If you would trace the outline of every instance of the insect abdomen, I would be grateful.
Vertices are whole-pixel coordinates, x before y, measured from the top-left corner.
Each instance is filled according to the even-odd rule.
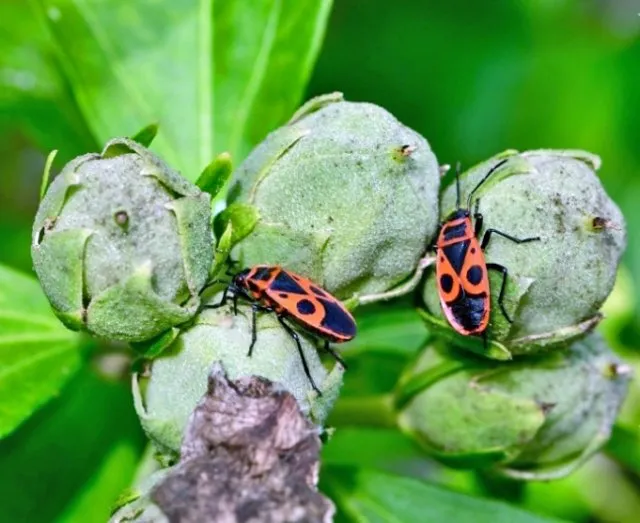
[[[466,331],[473,332],[479,329],[482,325],[487,311],[486,307],[487,301],[485,293],[477,296],[471,296],[467,294],[460,297],[453,302],[448,304],[455,319]]]

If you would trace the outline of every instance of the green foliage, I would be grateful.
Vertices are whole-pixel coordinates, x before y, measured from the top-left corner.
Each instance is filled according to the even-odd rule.
[[[232,172],[232,167],[231,156],[227,153],[221,153],[205,168],[195,183],[201,190],[210,194],[213,201],[230,179]]]
[[[10,122],[34,138],[46,150],[65,146],[61,153],[65,161],[95,147],[95,141],[80,113],[68,84],[60,74],[52,54],[52,42],[46,29],[32,12],[30,2],[19,0],[0,2],[0,15],[3,37],[1,41],[3,74],[0,78],[0,101],[1,131]]]
[[[258,210],[250,204],[234,203],[227,207],[215,217],[214,224],[214,231],[217,238],[221,238],[231,225],[230,247],[232,247],[252,232],[258,222],[259,216]]]
[[[625,466],[636,475],[640,475],[640,433],[637,428],[635,429],[618,424],[613,427],[612,435],[605,448],[608,454]]]
[[[145,146],[153,141],[153,150],[193,181],[220,203],[231,174],[231,157],[238,166],[255,144],[290,117],[302,96],[321,43],[332,2],[328,0],[186,0],[168,1],[8,0],[0,3],[0,128],[4,169],[0,174],[0,261],[30,269],[29,228],[37,205],[42,159],[33,152],[32,141],[44,151],[59,149],[56,164],[97,148],[108,138],[131,134],[152,121],[132,138]],[[640,283],[640,198],[638,134],[640,39],[622,2],[477,3],[466,0],[447,2],[408,0],[402,5],[373,0],[362,6],[357,2],[337,2],[325,48],[307,96],[340,89],[349,99],[379,103],[405,124],[426,135],[441,162],[474,162],[506,148],[581,147],[603,155],[602,177],[608,192],[624,211],[630,235],[623,291],[634,297],[633,283]],[[640,501],[635,480],[640,472],[640,387],[633,381],[621,424],[615,427],[605,452],[564,481],[515,487],[507,482],[492,490],[478,487],[475,475],[439,466],[394,427],[391,398],[404,371],[432,336],[452,332],[445,323],[424,323],[413,304],[405,299],[357,309],[358,338],[340,348],[350,367],[330,424],[338,426],[323,449],[322,489],[338,504],[337,521],[369,522],[464,521],[550,521],[481,497],[507,497],[530,510],[578,521],[636,521]],[[34,280],[0,266],[0,439],[0,520],[19,523],[104,521],[116,496],[131,483],[144,444],[125,384],[99,379],[86,364],[84,338],[61,327]],[[223,277],[232,247],[252,232],[264,215],[237,201],[237,191],[215,221],[217,248],[209,279]],[[640,312],[632,298],[624,313],[611,307],[604,327],[609,343],[639,371]],[[170,347],[183,342],[178,328],[173,328],[140,345],[128,356],[171,357]],[[296,123],[340,99],[335,93],[317,98],[291,118]],[[51,155],[46,162],[43,193],[56,169]],[[165,407],[194,383],[187,383],[171,398],[160,397],[156,406]],[[420,375],[411,394],[440,375]],[[201,343],[219,344],[221,339],[203,331]],[[299,181],[298,165],[292,166],[290,187]],[[176,381],[173,366],[165,367],[166,381]],[[490,343],[497,357],[506,355],[504,346]],[[319,164],[330,171],[332,158],[320,158]],[[481,342],[470,340],[471,350],[485,350]],[[101,345],[108,359],[115,348]],[[347,259],[353,247],[343,241]],[[471,497],[440,488],[466,491]],[[290,358],[299,375],[299,360]],[[429,485],[411,477],[429,478]]]
[[[64,328],[56,319],[38,283],[33,279],[0,265],[0,438],[7,436],[44,404],[59,393],[64,385],[80,368],[83,358],[80,336]]]
[[[107,519],[114,500],[131,481],[144,445],[138,421],[133,411],[130,394],[125,383],[112,383],[101,378],[85,367],[65,390],[63,395],[37,414],[9,438],[0,442],[0,520],[13,523],[34,523],[65,522],[102,523]]]
[[[292,112],[301,95],[317,53],[331,4],[330,0],[276,0],[205,2],[196,0],[137,2],[134,10],[129,3],[112,0],[99,2],[35,0],[40,12],[55,40],[57,56],[86,122],[100,142],[135,131],[151,121],[161,122],[162,130],[155,142],[155,150],[168,162],[192,181],[216,154],[225,150],[240,159],[251,146]]]
[[[393,523],[414,523],[422,521],[431,521],[435,522],[454,521],[458,523],[539,523],[557,521],[528,513],[498,502],[474,498],[442,489],[410,478],[390,475],[365,469],[354,469],[330,468],[323,471],[322,485],[327,493],[331,494],[343,513],[338,521]]]

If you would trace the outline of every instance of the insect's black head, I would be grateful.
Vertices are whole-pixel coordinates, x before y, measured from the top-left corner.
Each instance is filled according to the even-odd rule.
[[[466,218],[470,216],[470,214],[468,210],[463,208],[458,208],[449,215],[446,220],[447,222],[458,219],[462,218]]]
[[[239,272],[233,277],[232,281],[232,285],[238,288],[243,289],[248,287],[247,281],[247,277],[250,272],[249,267]]]

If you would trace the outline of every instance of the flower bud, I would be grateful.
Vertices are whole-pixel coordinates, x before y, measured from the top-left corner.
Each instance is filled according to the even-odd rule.
[[[302,411],[318,424],[323,423],[338,394],[342,381],[343,368],[338,363],[329,374],[325,368],[311,339],[300,333],[300,341],[312,378],[321,391],[323,396],[316,395],[306,374],[295,342],[278,321],[274,314],[258,313],[256,342],[250,358],[248,352],[252,337],[252,312],[249,306],[238,304],[238,315],[234,316],[230,307],[203,310],[196,318],[194,324],[181,332],[169,347],[153,360],[149,376],[134,378],[134,393],[137,411],[144,429],[160,451],[169,457],[179,452],[183,432],[191,413],[207,390],[207,381],[213,362],[220,361],[231,381],[244,376],[260,376],[279,383],[295,397]]]
[[[198,295],[207,280],[213,254],[209,195],[184,179],[150,151],[134,141],[122,138],[109,141],[101,154],[90,154],[77,158],[66,165],[48,189],[39,207],[33,228],[32,254],[35,270],[55,313],[71,329],[84,329],[95,335],[116,340],[143,341],[192,318],[200,302]]]
[[[471,207],[472,215],[475,201],[479,201],[479,212],[483,215],[484,224],[479,241],[490,227],[517,238],[539,237],[540,241],[517,243],[494,232],[485,251],[486,262],[503,265],[508,271],[507,283],[504,305],[514,322],[510,324],[497,303],[503,275],[496,271],[489,271],[491,292],[491,313],[489,338],[500,343],[512,354],[530,353],[554,345],[566,344],[594,327],[600,318],[598,311],[612,289],[618,265],[626,243],[625,225],[620,210],[605,192],[595,172],[600,163],[599,158],[586,152],[542,150],[522,153],[507,151],[469,170],[461,176],[461,201],[464,207],[470,192],[499,159],[508,159],[476,192]],[[446,325],[439,301],[434,271],[430,271],[423,292],[424,301],[435,325]],[[444,219],[454,210],[456,203],[454,184],[444,192],[440,218]]]
[[[497,471],[514,478],[539,480],[558,478],[570,473],[600,448],[608,439],[617,413],[626,394],[631,370],[611,352],[599,334],[592,334],[586,338],[573,344],[565,351],[557,351],[547,356],[507,363],[492,362],[474,356],[466,357],[441,343],[426,349],[400,387],[399,402],[403,404],[399,417],[399,425],[438,458],[455,466],[477,468],[493,466]]]
[[[328,95],[308,102],[288,124],[270,134],[250,155],[238,169],[231,199],[256,207],[259,218],[252,233],[239,243],[239,255],[244,267],[262,263],[282,265],[313,280],[341,299],[345,299],[355,294],[370,294],[384,292],[411,275],[437,225],[439,177],[438,163],[426,140],[414,131],[404,126],[385,110],[373,104],[344,102],[341,95]]]

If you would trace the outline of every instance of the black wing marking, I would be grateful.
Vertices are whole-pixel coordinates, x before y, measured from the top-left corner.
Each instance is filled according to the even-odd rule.
[[[455,272],[459,275],[461,272],[470,243],[469,239],[464,241],[454,243],[442,248],[443,251]]]
[[[353,337],[356,333],[356,325],[352,318],[345,312],[343,308],[334,302],[321,298],[317,298],[324,307],[325,311],[325,316],[321,322],[321,326],[335,333],[345,337]]]
[[[307,293],[304,288],[299,285],[286,271],[280,271],[273,281],[269,286],[269,290],[273,291],[277,291],[298,294],[302,294],[306,295]]]
[[[270,279],[272,274],[276,269],[272,267],[260,267],[259,270],[258,268],[252,278],[256,280],[267,281]]]
[[[458,296],[458,298],[449,304],[452,313],[460,325],[469,330],[473,330],[481,325],[486,309],[486,296],[483,292],[481,295],[475,296],[466,295]]]

